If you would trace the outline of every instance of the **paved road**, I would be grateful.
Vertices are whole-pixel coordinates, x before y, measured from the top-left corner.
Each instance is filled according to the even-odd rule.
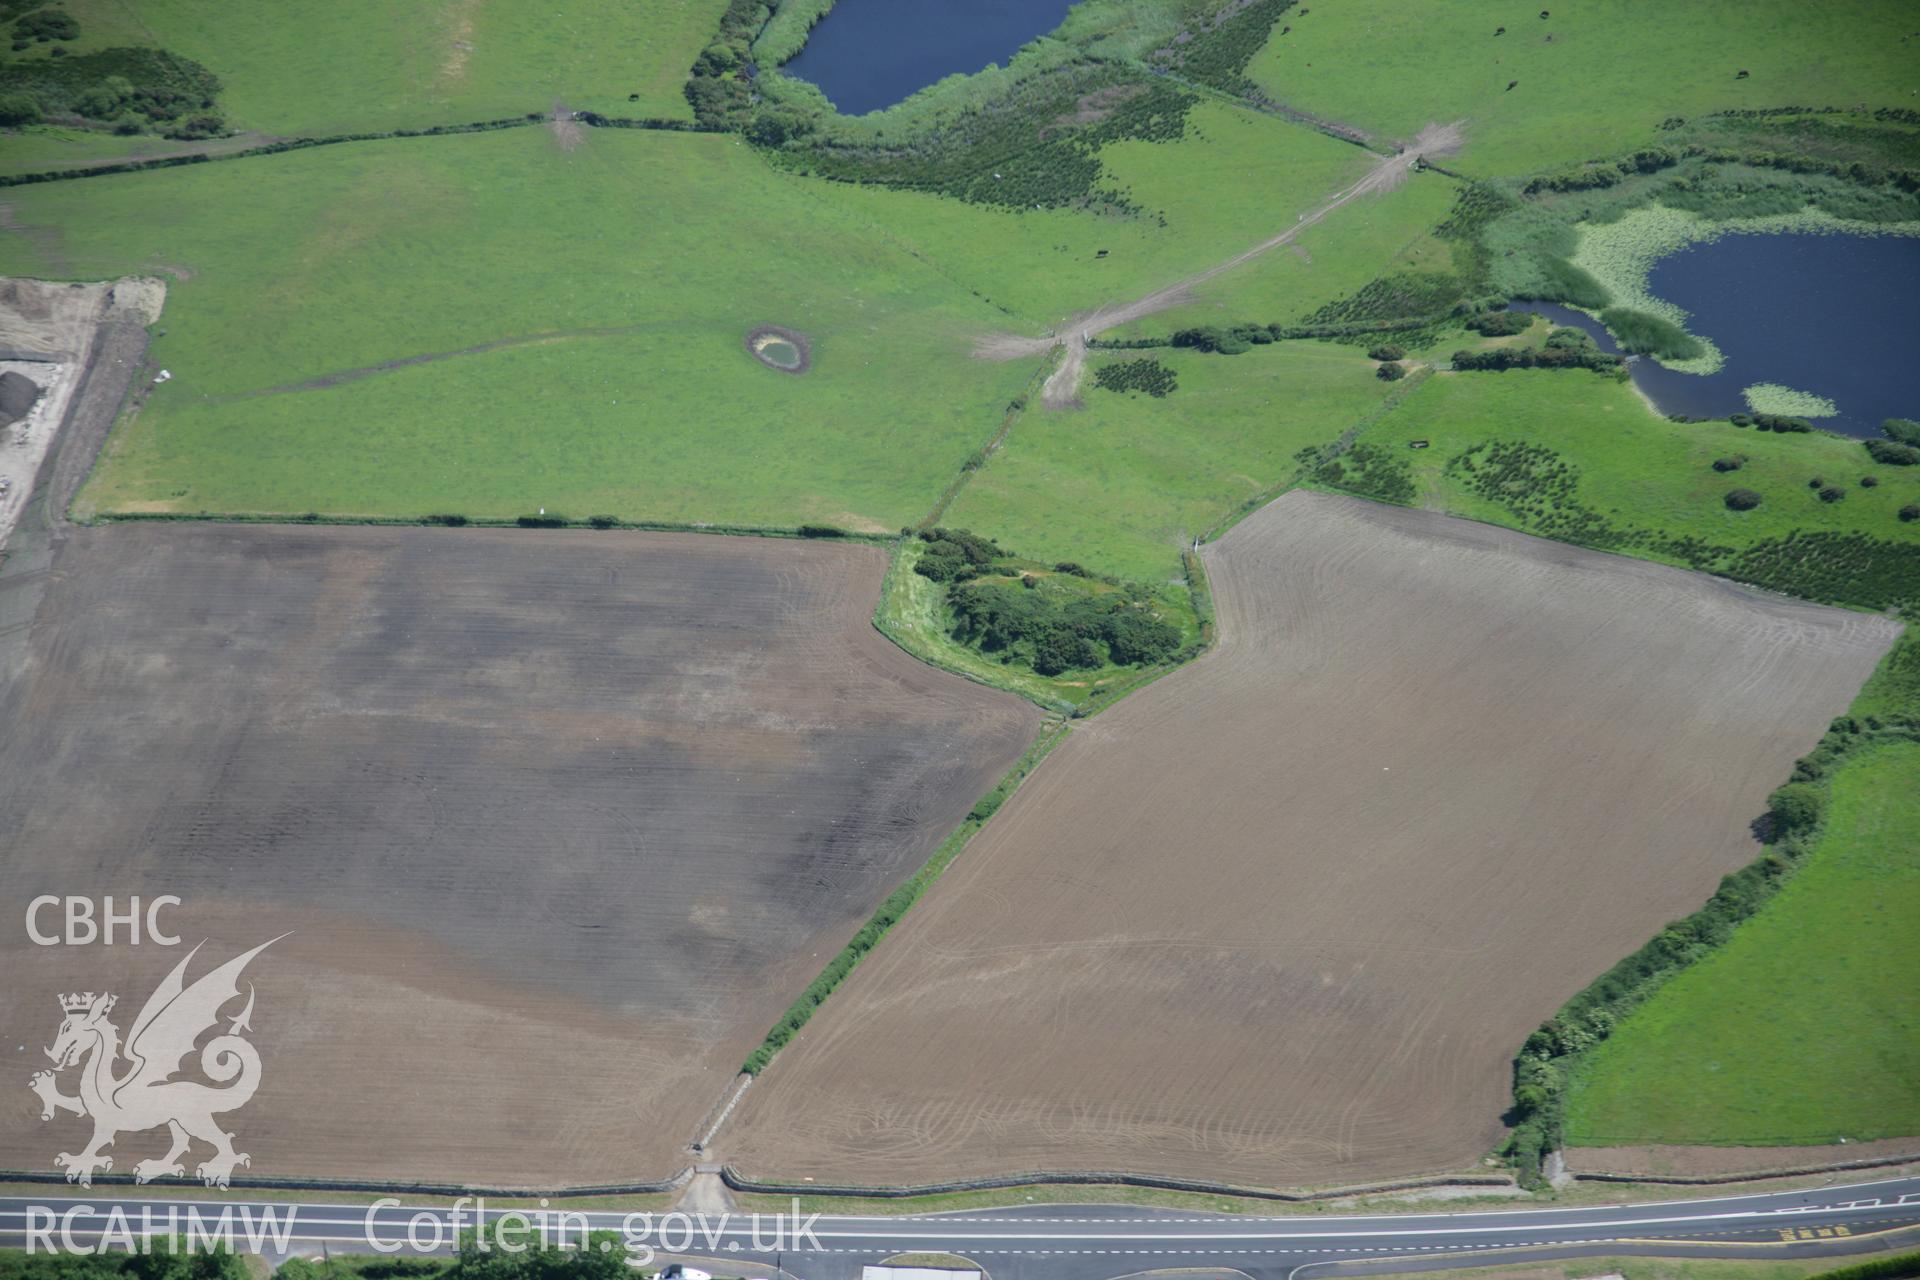
[[[1321,1280],[1329,1275],[1480,1265],[1502,1260],[1628,1253],[1741,1257],[1773,1257],[1864,1252],[1915,1239],[1890,1234],[1920,1224],[1920,1178],[1899,1178],[1756,1195],[1594,1207],[1348,1216],[1308,1212],[1274,1217],[1199,1214],[1120,1206],[1042,1206],[905,1217],[731,1215],[693,1218],[574,1212],[564,1229],[552,1218],[548,1226],[576,1240],[583,1226],[651,1244],[662,1257],[707,1258],[718,1275],[772,1276],[777,1266],[795,1280],[847,1280],[865,1264],[901,1253],[950,1252],[974,1259],[997,1280],[1094,1280],[1173,1269],[1201,1275],[1243,1274],[1258,1280]],[[114,1208],[133,1232],[179,1233],[189,1211],[210,1223],[226,1211],[239,1242],[270,1255],[407,1246],[409,1223],[423,1248],[451,1239],[450,1209],[254,1201],[241,1194],[219,1199],[152,1198],[110,1192],[77,1196],[52,1185],[46,1198],[0,1198],[0,1245],[21,1247],[34,1227],[45,1241],[90,1244],[115,1229]],[[468,1207],[460,1225],[471,1227],[475,1211]]]

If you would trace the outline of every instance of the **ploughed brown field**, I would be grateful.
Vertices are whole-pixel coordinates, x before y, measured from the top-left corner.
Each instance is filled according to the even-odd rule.
[[[1714,579],[1430,514],[1296,491],[1248,519],[1206,552],[1222,637],[1215,651],[1076,729],[746,1094],[713,1150],[751,1175],[888,1185],[1037,1170],[1145,1171],[1258,1185],[1321,1184],[1461,1169],[1499,1142],[1512,1053],[1568,996],[1711,893],[1719,877],[1758,854],[1749,823],[1866,677],[1898,631],[1888,620],[1762,597]]]
[[[248,969],[263,1079],[254,1101],[221,1119],[253,1162],[243,1175],[429,1179],[518,1187],[660,1179],[690,1162],[685,1147],[768,1027],[892,887],[915,869],[1033,738],[1039,716],[1027,703],[922,666],[870,626],[887,558],[876,547],[665,534],[131,524],[68,531],[50,565],[0,577],[0,1026],[11,1082],[0,1094],[0,1168],[52,1171],[55,1153],[83,1151],[91,1125],[69,1114],[44,1123],[27,1083],[61,1021],[60,992],[114,990],[122,1035],[163,974],[204,937],[193,975],[290,929]],[[28,900],[41,894],[180,896],[186,905],[164,918],[186,946],[35,947],[23,926]],[[167,1147],[165,1130],[122,1135],[110,1152],[120,1173]]]

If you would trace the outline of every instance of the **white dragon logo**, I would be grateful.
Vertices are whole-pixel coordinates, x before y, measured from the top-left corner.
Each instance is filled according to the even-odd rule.
[[[29,1087],[41,1098],[43,1121],[63,1111],[92,1118],[96,1129],[82,1154],[61,1153],[55,1160],[69,1181],[90,1187],[93,1173],[111,1171],[113,1160],[102,1153],[120,1134],[167,1126],[172,1144],[164,1157],[140,1161],[133,1169],[137,1183],[185,1173],[181,1160],[195,1138],[214,1147],[214,1154],[195,1170],[208,1186],[227,1188],[234,1168],[251,1162],[212,1117],[245,1106],[259,1086],[261,1063],[255,1047],[238,1033],[249,1029],[254,1000],[250,983],[245,1007],[224,1033],[212,1037],[199,1052],[200,1070],[223,1088],[175,1078],[201,1035],[219,1022],[221,1008],[240,995],[238,980],[247,963],[279,937],[237,956],[186,987],[183,974],[200,947],[196,946],[157,987],[131,1026],[123,1051],[117,1026],[106,1020],[118,998],[110,993],[69,994],[59,998],[65,1016],[54,1044],[45,1051],[56,1067],[34,1074]],[[78,1096],[58,1092],[57,1073],[81,1066]],[[123,1056],[130,1065],[122,1075],[115,1070]]]

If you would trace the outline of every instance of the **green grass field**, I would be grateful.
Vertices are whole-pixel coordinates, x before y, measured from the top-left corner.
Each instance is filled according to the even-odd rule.
[[[1001,321],[989,307],[836,209],[805,196],[732,137],[596,130],[578,151],[562,153],[542,127],[495,133],[339,146],[288,155],[16,189],[12,214],[30,233],[0,238],[0,272],[71,279],[166,271],[176,275],[151,358],[174,375],[119,432],[82,501],[95,510],[512,516],[543,506],[570,514],[791,526],[806,519],[885,530],[922,518],[1034,372],[1033,362],[999,365],[969,359],[971,338]],[[758,323],[786,324],[813,337],[813,370],[799,378],[765,368],[744,352],[743,335]],[[309,389],[260,394],[373,365],[508,340],[520,344]]]
[[[1104,303],[1130,301],[1218,263],[1270,237],[1364,174],[1371,160],[1364,152],[1306,128],[1218,102],[1201,102],[1190,111],[1185,135],[1178,143],[1122,141],[1101,149],[1102,187],[1125,192],[1146,214],[1124,218],[1074,210],[1005,211],[930,194],[845,184],[805,184],[817,197],[858,213],[882,235],[927,258],[1009,314],[1009,322],[1032,330]],[[1326,240],[1327,260],[1310,267],[1279,249],[1268,260],[1288,259],[1269,275],[1267,259],[1249,264],[1210,284],[1208,290],[1248,287],[1261,295],[1262,303],[1293,315],[1365,283],[1385,268],[1400,245],[1442,217],[1451,194],[1424,183],[1342,210],[1337,250]]]
[[[185,143],[150,135],[123,136],[70,127],[36,126],[7,136],[0,144],[0,174],[47,172],[97,164],[150,158],[188,150],[230,151],[260,145],[260,137],[242,134],[206,143]]]
[[[1090,361],[1082,411],[1029,410],[1017,423],[1006,445],[964,488],[942,523],[973,529],[1038,560],[1077,559],[1101,571],[1154,584],[1179,577],[1181,553],[1195,537],[1231,514],[1241,503],[1287,481],[1297,469],[1297,451],[1334,440],[1376,406],[1388,391],[1360,350],[1320,343],[1282,343],[1228,358],[1182,350],[1102,353]],[[1149,355],[1176,371],[1179,388],[1162,400],[1093,387],[1092,374],[1103,362]]]
[[[1673,979],[1589,1054],[1568,1087],[1566,1134],[1578,1145],[1831,1143],[1920,1133],[1920,999],[1912,981],[1920,953],[1920,744],[1901,742],[1869,747],[1834,771],[1830,817],[1816,847],[1796,876],[1719,950]]]
[[[1681,426],[1649,411],[1631,387],[1585,371],[1516,370],[1499,373],[1436,374],[1362,438],[1407,460],[1423,505],[1509,527],[1533,529],[1534,523],[1469,488],[1445,463],[1471,446],[1489,440],[1521,440],[1550,448],[1578,470],[1576,499],[1617,525],[1648,528],[1737,547],[1800,530],[1858,531],[1920,547],[1920,522],[1900,522],[1897,511],[1920,496],[1920,469],[1873,465],[1859,442],[1819,433],[1786,435],[1737,429],[1722,421]],[[1722,500],[1734,487],[1752,488],[1764,498],[1758,509],[1733,513]],[[1845,499],[1832,504],[1821,502],[1807,482],[1817,476],[1845,488]],[[1748,459],[1737,473],[1713,471],[1714,459],[1737,454]],[[1881,483],[1866,490],[1857,481],[1870,473]],[[1430,447],[1416,451],[1407,446],[1414,439],[1430,440]]]
[[[572,107],[622,115],[691,117],[681,91],[691,64],[714,30],[725,0],[562,0],[534,7],[508,0],[427,0],[398,6],[376,0],[338,0],[324,4],[263,0],[241,12],[199,0],[68,0],[83,32],[73,51],[130,44],[156,45],[202,62],[223,81],[222,105],[233,128],[283,135],[319,135],[465,122],[545,110],[559,98]]]
[[[1900,0],[1812,0],[1804,4],[1760,6],[1717,0],[1651,9],[1630,0],[1599,0],[1567,5],[1499,0],[1437,6],[1418,0],[1348,0],[1286,17],[1291,33],[1272,37],[1250,66],[1247,74],[1274,100],[1395,139],[1410,137],[1427,123],[1467,120],[1467,146],[1450,166],[1475,176],[1514,175],[1621,152],[1654,140],[1662,120],[1729,108],[1809,105],[1913,107],[1912,9]]]

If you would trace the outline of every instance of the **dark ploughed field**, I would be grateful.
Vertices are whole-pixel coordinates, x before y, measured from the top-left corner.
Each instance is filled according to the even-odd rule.
[[[0,1033],[16,1083],[0,1106],[0,1167],[51,1170],[54,1153],[82,1149],[89,1125],[72,1115],[44,1123],[25,1083],[59,1026],[58,992],[114,989],[121,1032],[186,947],[34,947],[21,924],[35,894],[179,895],[187,904],[169,918],[187,944],[209,939],[193,974],[289,929],[246,973],[258,992],[252,1025],[264,1066],[259,1096],[224,1120],[257,1176],[358,1176],[537,1186],[661,1178],[689,1163],[685,1148],[760,1036],[890,889],[914,869],[1028,744],[1039,716],[1027,703],[927,668],[891,646],[869,623],[887,561],[876,547],[692,535],[133,523],[70,531],[47,572],[0,578],[0,950]],[[125,1135],[112,1150],[119,1172],[165,1148],[164,1131]]]

